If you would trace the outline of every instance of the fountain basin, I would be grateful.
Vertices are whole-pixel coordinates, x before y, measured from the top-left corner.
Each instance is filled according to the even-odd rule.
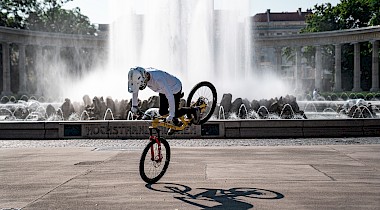
[[[206,139],[215,138],[307,138],[330,137],[355,137],[380,136],[380,123],[379,119],[316,119],[310,120],[294,119],[290,120],[282,119],[272,119],[270,120],[218,120],[210,121],[203,125],[192,126],[171,136],[166,135],[166,129],[162,129],[162,136],[170,139],[183,138],[187,139],[192,138]],[[136,120],[113,120],[105,121],[101,121],[65,121],[53,122],[9,121],[0,122],[0,139],[30,139],[34,140],[53,139],[148,139],[150,121]]]

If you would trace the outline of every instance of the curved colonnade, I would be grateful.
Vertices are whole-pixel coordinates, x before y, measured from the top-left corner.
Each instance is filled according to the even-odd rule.
[[[58,51],[62,48],[70,48],[100,50],[106,49],[108,38],[103,36],[75,35],[33,31],[16,29],[4,27],[0,27],[0,40],[2,51],[2,91],[0,95],[25,94],[38,95],[39,90],[35,93],[30,93],[27,89],[26,66],[26,47],[31,46],[35,47],[37,61],[42,61],[43,52],[43,48],[49,47],[54,49],[54,51]],[[12,45],[16,45],[18,49],[18,73],[19,82],[18,94],[11,91],[11,64],[10,51]],[[40,64],[40,68],[43,68],[44,64]],[[43,77],[43,75],[35,75],[38,77]],[[78,54],[73,56],[79,56]]]
[[[334,91],[342,91],[341,60],[341,48],[343,44],[350,43],[354,45],[354,78],[353,91],[361,91],[360,82],[360,42],[372,42],[372,86],[371,91],[379,91],[379,52],[380,26],[363,28],[334,31],[283,36],[257,37],[254,38],[253,47],[256,52],[261,48],[274,48],[276,55],[275,61],[272,65],[279,71],[281,67],[281,49],[285,47],[294,47],[296,50],[296,70],[295,74],[296,90],[301,88],[301,48],[304,46],[316,46],[315,58],[316,62],[315,83],[316,88],[322,89],[322,62],[321,47],[325,45],[335,45],[335,64]],[[0,27],[0,40],[2,47],[2,90],[1,95],[16,94],[11,92],[11,72],[10,45],[14,44],[18,46],[19,86],[19,90],[18,94],[36,94],[34,93],[28,93],[25,68],[26,63],[25,48],[29,45],[37,46],[37,58],[42,55],[42,48],[47,46],[56,48],[65,47],[69,47],[95,49],[105,49],[108,44],[108,36],[97,36],[77,35],[40,32]]]
[[[174,138],[279,138],[290,137],[294,138],[319,137],[371,136],[380,136],[380,127],[377,119],[330,119],[326,120],[238,120],[212,121],[202,126],[193,126],[180,133],[175,134]],[[345,43],[352,43],[355,49],[354,62],[354,91],[360,91],[360,42],[371,42],[373,47],[372,72],[372,86],[371,91],[379,91],[379,52],[380,26],[346,30],[275,37],[255,38],[254,48],[275,48],[277,53],[277,61],[273,65],[279,68],[281,64],[281,47],[295,47],[297,51],[296,76],[296,81],[300,80],[300,59],[302,46],[316,46],[316,72],[315,83],[318,89],[321,85],[322,66],[320,64],[321,54],[321,45],[335,45],[336,54],[335,59],[335,91],[341,91],[341,45]],[[136,138],[146,138],[148,130],[149,123],[145,121],[119,121],[37,122],[0,122],[0,139],[54,139],[77,138],[117,138],[121,139]],[[108,37],[84,36],[29,31],[0,27],[0,40],[2,47],[2,90],[1,95],[8,95],[13,94],[11,90],[10,44],[18,45],[19,85],[19,93],[27,93],[25,73],[25,47],[32,44],[38,48],[37,53],[41,53],[41,48],[47,46],[56,48],[65,47],[100,49],[107,49]]]
[[[375,26],[373,27],[369,27],[343,30],[301,34],[285,36],[274,36],[262,38],[259,37],[255,38],[254,47],[256,52],[261,48],[274,48],[275,50],[276,57],[274,65],[276,70],[280,72],[281,64],[281,49],[285,47],[294,47],[296,51],[295,85],[297,90],[301,89],[301,59],[302,53],[301,48],[305,46],[313,46],[316,48],[315,59],[316,68],[315,77],[315,87],[321,89],[322,87],[322,46],[329,45],[335,45],[335,60],[334,91],[342,91],[342,68],[341,64],[342,60],[342,45],[348,43],[354,45],[354,78],[352,91],[362,91],[360,81],[361,70],[360,69],[360,43],[364,42],[368,42],[372,43],[372,84],[371,91],[379,91],[379,50],[380,30],[380,26]]]

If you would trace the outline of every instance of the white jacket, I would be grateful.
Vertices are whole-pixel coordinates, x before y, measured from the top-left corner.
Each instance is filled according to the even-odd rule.
[[[148,68],[146,69],[150,74],[150,79],[147,84],[148,87],[154,91],[165,95],[168,100],[169,106],[169,115],[172,117],[176,116],[175,115],[175,103],[174,94],[178,93],[182,89],[182,85],[180,80],[176,77],[164,71],[159,70],[152,68]],[[133,107],[138,105],[138,91],[134,93],[133,92],[132,103]]]

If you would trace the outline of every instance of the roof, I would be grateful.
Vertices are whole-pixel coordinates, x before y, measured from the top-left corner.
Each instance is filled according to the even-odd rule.
[[[301,11],[293,12],[287,12],[275,13],[271,13],[269,9],[266,13],[259,13],[254,16],[253,19],[256,22],[263,22],[282,21],[305,21],[307,15],[312,14],[311,10],[307,10],[306,12],[299,12]],[[268,19],[269,17],[269,21]]]

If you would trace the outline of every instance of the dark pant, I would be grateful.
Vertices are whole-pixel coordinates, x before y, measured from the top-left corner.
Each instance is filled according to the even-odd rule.
[[[180,117],[186,114],[192,114],[192,109],[188,107],[181,107],[183,108],[179,109],[180,100],[182,96],[182,91],[181,89],[178,93],[174,94],[175,106],[175,117]],[[163,94],[159,93],[160,101],[159,114],[162,116],[168,114],[169,114],[169,103],[167,98],[165,94]]]

